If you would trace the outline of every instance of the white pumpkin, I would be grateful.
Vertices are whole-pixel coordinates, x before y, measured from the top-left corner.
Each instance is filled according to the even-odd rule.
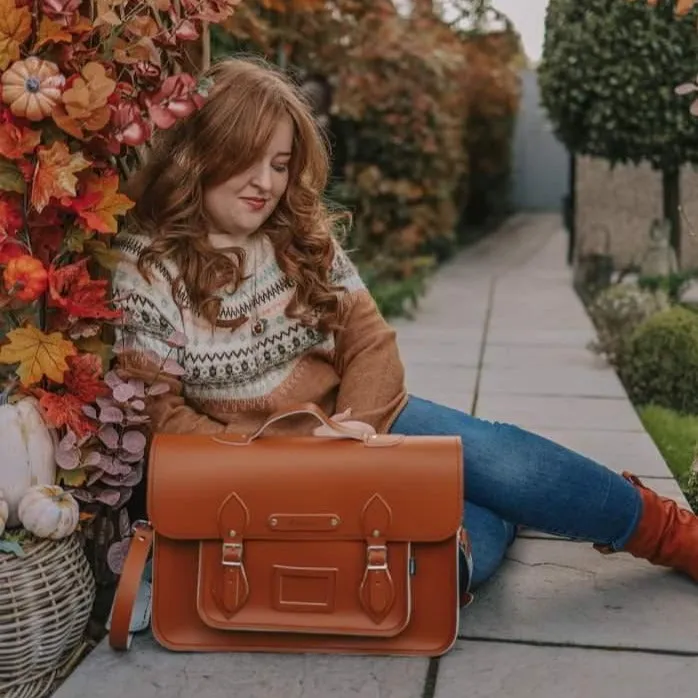
[[[55,442],[51,431],[42,418],[36,398],[26,397],[14,404],[0,404],[0,486],[4,491],[9,510],[7,528],[19,525],[19,519],[17,510],[20,500],[30,486],[42,484],[54,484],[56,475],[56,467],[54,457]]]
[[[4,491],[0,488],[0,536],[2,536],[4,532],[9,514],[9,506],[5,498]]]
[[[38,485],[30,488],[21,499],[18,509],[18,514],[21,522],[25,529],[38,537],[56,540],[67,537],[75,531],[79,522],[79,505],[72,495],[56,485]]]

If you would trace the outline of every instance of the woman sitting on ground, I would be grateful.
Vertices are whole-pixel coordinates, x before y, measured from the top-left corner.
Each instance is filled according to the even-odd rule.
[[[467,454],[465,524],[473,543],[473,588],[491,576],[502,561],[519,525],[594,544],[602,552],[622,551],[680,571],[698,581],[698,518],[645,487],[631,473],[620,475],[590,459],[516,426],[488,422],[407,393],[395,333],[381,316],[355,267],[333,234],[339,225],[322,200],[328,174],[328,155],[323,137],[298,89],[278,72],[255,61],[224,60],[206,72],[214,87],[202,108],[160,135],[151,159],[138,178],[130,230],[116,238],[125,259],[115,272],[114,291],[128,313],[117,340],[126,349],[119,358],[121,372],[151,381],[166,358],[174,358],[185,368],[180,380],[170,377],[171,391],[150,399],[147,409],[155,432],[251,433],[272,413],[299,402],[311,402],[358,431],[420,435],[458,435]],[[274,428],[297,434],[310,433],[315,424],[309,417],[279,422]],[[185,335],[185,346],[172,349]]]

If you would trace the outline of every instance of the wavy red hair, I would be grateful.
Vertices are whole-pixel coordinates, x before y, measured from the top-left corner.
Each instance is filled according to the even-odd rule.
[[[280,119],[288,114],[294,123],[294,138],[289,168],[289,184],[284,195],[262,229],[271,239],[279,266],[295,285],[295,295],[286,310],[287,315],[324,331],[337,327],[339,310],[338,289],[329,280],[333,254],[332,234],[341,216],[331,212],[322,199],[330,171],[327,143],[299,89],[282,73],[259,59],[237,58],[218,61],[202,75],[213,83],[203,107],[168,130],[158,133],[146,165],[135,177],[128,192],[136,203],[130,215],[132,227],[148,236],[151,242],[138,261],[139,270],[148,279],[147,268],[163,257],[173,260],[181,275],[172,282],[173,298],[179,298],[182,284],[194,312],[206,318],[212,325],[236,328],[247,319],[243,318],[226,323],[218,319],[221,301],[215,292],[232,283],[236,289],[244,278],[244,251],[232,247],[233,258],[209,244],[208,233],[212,228],[203,205],[203,191],[247,170],[263,154]]]

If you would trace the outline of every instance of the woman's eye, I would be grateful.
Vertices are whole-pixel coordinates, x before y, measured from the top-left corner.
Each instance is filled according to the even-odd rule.
[[[276,164],[272,166],[274,170],[280,173],[284,173],[288,171],[288,164]]]

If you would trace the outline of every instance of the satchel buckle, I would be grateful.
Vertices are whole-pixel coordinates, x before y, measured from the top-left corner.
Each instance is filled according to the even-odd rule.
[[[242,557],[243,543],[222,543],[222,556],[221,565],[228,567],[242,567]],[[227,559],[229,555],[235,558],[234,560]]]
[[[368,545],[366,549],[367,559],[367,565],[366,569],[371,571],[380,570],[388,570],[387,557],[387,545]]]

